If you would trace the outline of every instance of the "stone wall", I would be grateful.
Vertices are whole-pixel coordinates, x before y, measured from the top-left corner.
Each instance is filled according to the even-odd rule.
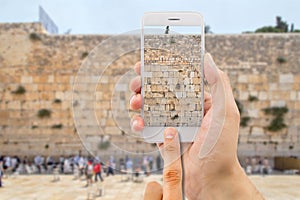
[[[145,36],[144,45],[144,69],[143,78],[144,90],[142,91],[144,95],[144,124],[147,126],[166,127],[171,126],[179,127],[180,126],[199,127],[201,123],[202,113],[202,93],[201,89],[203,84],[201,80],[202,74],[201,65],[200,40],[201,40],[200,36],[186,35],[152,35],[150,34]]]
[[[287,156],[293,155],[300,156],[300,92],[300,61],[299,57],[300,53],[300,34],[244,34],[242,35],[215,35],[207,36],[206,49],[213,55],[218,66],[228,73],[234,92],[236,98],[244,108],[242,114],[242,119],[248,117],[249,120],[246,127],[241,127],[239,141],[239,155],[257,155],[262,154],[268,156],[280,155]],[[278,131],[268,131],[267,128],[275,117],[265,114],[264,109],[273,107],[287,107],[288,111],[284,116],[284,123],[288,126]]]
[[[89,53],[95,46],[109,37],[108,35],[48,35],[39,23],[24,23],[22,24],[0,24],[0,154],[34,155],[38,153],[55,155],[64,154],[75,154],[80,150],[84,151],[74,125],[72,107],[81,106],[80,102],[73,102],[73,84],[81,64],[86,60]],[[218,66],[229,74],[235,96],[243,110],[242,117],[247,122],[245,127],[241,128],[239,140],[239,155],[253,155],[257,154],[269,156],[283,155],[288,156],[292,155],[299,156],[300,150],[300,34],[243,34],[239,35],[206,35],[206,50],[212,54]],[[139,52],[135,51],[122,56],[111,63],[109,68],[104,72],[95,92],[96,99],[90,101],[90,109],[94,109],[102,131],[96,134],[89,131],[96,129],[87,120],[81,119],[86,127],[85,137],[90,137],[92,141],[96,138],[100,138],[100,143],[107,140],[111,141],[110,151],[115,151],[116,147],[121,147],[130,152],[146,152],[155,149],[152,145],[147,145],[135,137],[130,137],[128,116],[135,114],[128,111],[128,101],[131,95],[126,86],[126,81],[120,84],[121,79],[139,59]],[[268,127],[275,116],[265,114],[264,109],[275,107],[288,107],[288,112],[283,116],[285,127],[278,131],[269,131]],[[89,77],[82,89],[90,88],[97,80],[98,74],[93,77]],[[98,141],[90,147],[94,153],[105,152],[105,147],[98,148]],[[98,67],[103,68],[107,67],[98,62]],[[47,110],[52,114],[47,116]],[[114,104],[119,105],[116,110]],[[134,42],[139,42],[137,37]]]

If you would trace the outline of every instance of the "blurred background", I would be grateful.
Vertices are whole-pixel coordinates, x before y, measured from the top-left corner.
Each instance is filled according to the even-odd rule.
[[[199,11],[204,17],[206,24],[211,27],[211,31],[218,34],[239,33],[250,31],[254,31],[259,27],[275,25],[275,16],[281,16],[283,20],[290,24],[294,23],[295,27],[299,27],[299,21],[300,15],[298,11],[299,5],[299,1],[295,0],[279,0],[275,2],[270,0],[259,0],[247,1],[229,0],[223,1],[219,0],[207,1],[198,1],[190,0],[186,1],[178,0],[167,0],[163,1],[155,0],[150,2],[137,0],[121,1],[115,0],[109,1],[99,0],[75,1],[67,0],[63,1],[55,0],[51,1],[43,0],[32,0],[25,2],[21,0],[1,0],[0,14],[1,12],[0,22],[27,22],[38,21],[37,9],[39,5],[44,7],[59,28],[59,33],[63,34],[67,32],[75,34],[119,34],[128,31],[140,28],[141,18],[144,12],[155,11]]]
[[[139,0],[117,1],[89,0],[85,1],[7,0],[0,0],[0,169],[7,177],[6,181],[9,186],[16,184],[9,176],[36,174],[49,175],[72,174],[76,179],[83,176],[85,167],[90,159],[94,164],[101,163],[106,174],[116,173],[121,174],[131,165],[132,170],[140,170],[146,178],[151,174],[160,174],[163,162],[155,145],[145,143],[138,135],[130,130],[130,117],[137,113],[129,110],[129,100],[131,96],[128,86],[130,79],[135,76],[132,67],[140,59],[139,46],[139,36],[126,36],[118,37],[118,34],[140,29],[142,14],[149,11],[198,11],[204,16],[206,37],[206,50],[212,54],[217,65],[229,75],[235,97],[241,116],[238,151],[239,160],[245,170],[268,199],[300,199],[300,194],[292,190],[286,191],[290,185],[299,186],[300,150],[300,2],[295,0],[261,1],[257,0],[249,1],[226,0],[200,1],[165,0],[143,1]],[[5,194],[0,194],[9,200],[11,190],[7,189]],[[126,53],[116,57],[110,52],[121,52],[126,50]],[[274,195],[277,187],[282,189],[279,193],[286,196]],[[272,175],[272,179],[259,179],[266,175]],[[24,181],[20,178],[16,183],[22,185]],[[33,197],[20,193],[18,197]],[[124,181],[122,177],[110,181]],[[108,184],[114,185],[119,183],[108,181]],[[72,191],[68,194],[71,200]],[[68,184],[73,181],[66,179]],[[58,199],[64,198],[58,194]],[[143,182],[143,178],[136,181]]]

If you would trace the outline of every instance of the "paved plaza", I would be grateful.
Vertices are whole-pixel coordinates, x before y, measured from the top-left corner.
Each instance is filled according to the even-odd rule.
[[[123,177],[120,175],[106,177],[103,183],[88,188],[84,187],[86,183],[84,180],[74,180],[74,177],[70,175],[61,175],[59,181],[53,181],[54,176],[48,175],[22,175],[14,177],[13,176],[3,179],[4,187],[0,189],[0,199],[3,200],[56,200],[80,200],[87,199],[89,193],[91,194],[98,187],[104,187],[104,195],[101,197],[96,197],[95,199],[103,200],[136,199],[141,199],[147,182],[154,180],[161,182],[161,176],[157,175],[153,175],[145,178],[141,183],[129,181],[125,182]],[[256,175],[254,176],[250,176],[251,179],[263,194],[267,200],[293,200],[300,199],[300,175],[292,175],[260,176]]]

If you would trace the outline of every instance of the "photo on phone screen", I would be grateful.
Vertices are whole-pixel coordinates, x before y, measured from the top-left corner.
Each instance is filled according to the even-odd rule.
[[[201,26],[169,25],[162,25],[160,26],[144,26],[143,35],[142,91],[143,99],[143,116],[146,132],[153,127],[159,128],[168,127],[181,127],[181,133],[186,134],[183,127],[200,127],[203,115],[203,51]],[[145,135],[151,137],[150,132]],[[155,135],[160,133],[151,133]]]

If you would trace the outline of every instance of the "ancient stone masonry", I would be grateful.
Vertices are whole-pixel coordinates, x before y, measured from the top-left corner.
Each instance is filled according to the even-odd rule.
[[[166,126],[182,126],[199,127],[201,123],[202,109],[202,94],[201,90],[202,82],[201,69],[200,37],[189,35],[145,35],[144,44],[144,70],[143,74],[144,94],[144,121],[147,126]]]
[[[130,152],[147,152],[156,148],[143,142],[130,132],[130,118],[134,113],[129,110],[129,100],[131,96],[128,86],[129,82],[127,78],[135,76],[132,67],[140,59],[139,50],[121,56],[117,59],[112,61],[108,69],[99,75],[97,70],[106,68],[103,61],[104,57],[95,62],[96,69],[94,75],[82,77],[82,84],[78,88],[85,98],[86,103],[73,101],[74,94],[73,89],[81,65],[89,60],[91,51],[100,43],[111,37],[107,35],[50,35],[46,33],[41,25],[37,23],[22,23],[18,24],[0,24],[0,154],[8,154],[31,155],[40,154],[65,155],[74,154],[83,149],[74,124],[73,108],[82,108],[82,113],[93,110],[93,115],[97,116],[97,124],[82,116],[80,124],[93,152],[106,152],[99,148],[98,142],[109,140],[111,144],[108,150],[115,152],[114,146]],[[250,34],[228,35],[206,35],[206,51],[211,53],[217,65],[228,74],[234,93],[235,97],[241,108],[241,120],[242,124],[239,137],[239,155],[244,156],[258,154],[269,156],[281,155],[286,156],[300,156],[300,34]],[[187,105],[178,102],[178,97],[187,95],[199,95],[201,83],[199,79],[202,75],[187,61],[181,57],[176,57],[177,52],[169,54],[176,39],[165,44],[169,45],[151,71],[163,79],[153,80],[149,76],[144,80],[147,85],[155,97],[148,99],[154,101],[161,97],[160,106],[169,113],[170,122],[176,121],[180,113],[173,113],[174,109]],[[162,64],[175,60],[174,68],[177,72],[170,71]],[[163,98],[163,92],[169,96],[169,92],[163,87],[167,85],[174,90],[167,99]],[[182,81],[187,83],[177,87],[176,81],[172,77],[180,76]],[[193,101],[190,110],[200,111],[201,106]],[[149,116],[156,119],[156,106],[153,112],[150,107]],[[116,41],[113,46],[127,46],[122,41]],[[139,47],[139,36],[132,41]],[[275,115],[269,114],[280,109],[281,113]],[[102,131],[94,131],[100,126]],[[169,101],[162,105],[161,101]],[[128,41],[125,35],[123,41]],[[165,56],[171,59],[165,61]],[[193,52],[184,50],[185,53]],[[93,95],[88,94],[92,91]]]

